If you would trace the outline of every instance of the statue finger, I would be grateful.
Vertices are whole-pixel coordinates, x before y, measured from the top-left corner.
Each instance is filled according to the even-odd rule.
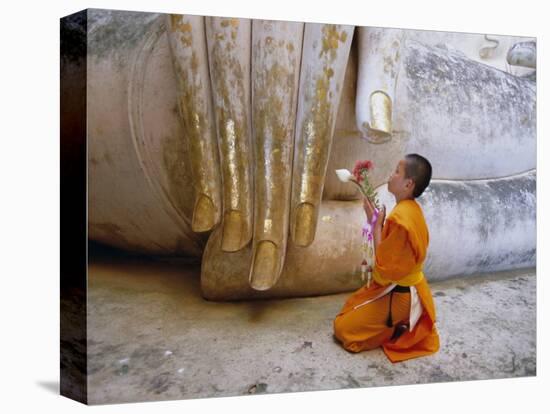
[[[323,188],[339,102],[354,29],[353,26],[346,26],[327,24],[306,24],[304,35],[296,127],[291,206],[290,227],[293,241],[297,246],[308,247],[314,240]]]
[[[356,110],[357,127],[364,137],[372,142],[379,143],[387,141],[391,138],[393,128],[392,117],[397,75],[400,62],[400,51],[403,40],[403,31],[399,29],[392,29],[368,27],[358,27],[358,39],[359,61],[357,77]]]
[[[261,290],[269,289],[277,282],[282,270],[286,251],[290,197],[296,102],[304,25],[299,23],[254,20],[252,27],[252,74],[253,142],[255,163],[254,184],[254,223],[252,253],[252,262],[250,267],[249,282],[254,289]]]
[[[223,215],[222,250],[230,252],[240,250],[249,242],[252,236],[252,163],[250,101],[251,31],[251,21],[246,19],[207,17],[205,22],[212,90],[213,104],[216,122],[222,181]]]
[[[180,114],[185,135],[184,139],[188,148],[190,167],[193,180],[193,189],[195,196],[191,228],[194,232],[210,231],[220,220],[221,204],[221,189],[218,152],[213,112],[211,102],[211,92],[204,22],[204,18],[200,16],[174,15],[167,15],[168,35],[173,64],[178,84],[178,98]]]

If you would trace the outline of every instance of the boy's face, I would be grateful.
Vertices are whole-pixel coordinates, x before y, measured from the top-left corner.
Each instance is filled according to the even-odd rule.
[[[404,198],[408,198],[412,197],[414,187],[414,183],[411,178],[406,178],[405,173],[406,160],[400,160],[397,165],[395,170],[390,176],[388,182],[388,189],[395,197],[400,199]]]

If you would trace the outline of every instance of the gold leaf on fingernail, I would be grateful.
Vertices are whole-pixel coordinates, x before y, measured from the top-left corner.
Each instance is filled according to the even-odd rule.
[[[305,247],[311,244],[313,241],[315,233],[315,222],[314,224],[315,207],[309,203],[303,203],[298,206],[296,211],[294,227],[294,243],[299,246]]]
[[[391,99],[384,91],[376,91],[371,94],[370,100],[371,118],[371,123],[370,127],[377,132],[390,135],[392,132],[392,104]]]
[[[273,242],[264,240],[259,243],[257,247],[253,262],[249,281],[252,288],[256,290],[266,290],[272,287],[276,283],[278,276],[278,263],[279,259],[278,254],[278,248]]]
[[[216,209],[212,201],[207,195],[200,194],[194,208],[192,223],[192,230],[195,232],[202,232],[210,230],[216,223]]]
[[[226,213],[224,219],[223,227],[222,244],[222,250],[224,251],[231,252],[239,250],[243,247],[242,244],[243,229],[244,223],[242,215],[239,211],[232,210]]]

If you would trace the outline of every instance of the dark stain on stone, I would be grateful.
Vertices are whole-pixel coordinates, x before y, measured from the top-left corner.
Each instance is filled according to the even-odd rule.
[[[172,107],[171,111],[174,116],[176,117],[180,117],[181,115],[180,111],[180,107],[177,102]]]
[[[258,383],[253,385],[247,390],[248,394],[258,394],[265,393],[267,390],[268,384],[264,383]]]
[[[132,250],[137,249],[134,245],[128,241],[123,232],[121,227],[116,224],[112,223],[91,223],[90,221],[89,226],[90,227],[107,237],[110,241],[112,243],[117,246],[125,249]]]
[[[114,164],[112,159],[109,153],[107,152],[104,154],[104,158],[107,164],[113,166]]]
[[[188,149],[184,137],[178,136],[167,136],[163,139],[162,154],[163,168],[168,178],[168,186],[167,191],[174,206],[183,217],[191,217],[192,213],[194,194],[192,190],[192,182],[189,167],[190,163]]]
[[[435,292],[434,295],[436,297],[442,297],[447,295],[443,292],[439,291],[437,292]]]
[[[167,361],[165,357],[164,352],[162,349],[154,347],[154,348],[143,346],[133,351],[130,357],[132,360],[139,361],[139,364],[152,369],[157,368],[163,364]]]
[[[127,364],[122,364],[116,371],[116,375],[121,376],[125,375],[128,373],[129,369],[129,365]]]
[[[361,384],[350,374],[349,373],[346,379],[348,386],[348,388],[356,388],[361,387]]]
[[[304,341],[302,345],[291,352],[294,353],[300,352],[305,349],[308,348],[312,349],[312,342],[308,341]]]
[[[88,375],[92,375],[102,370],[105,366],[103,363],[95,361],[88,361],[88,369],[87,371]]]
[[[505,264],[507,268],[517,268],[531,265],[535,261],[536,255],[536,248],[523,251],[510,251],[494,256],[483,255],[481,254],[476,256],[466,264],[469,266],[476,265],[482,268],[486,268],[503,267]]]
[[[521,362],[521,366],[525,367],[524,368],[524,375],[527,376],[532,376],[536,375],[536,359],[531,357],[527,357],[529,358],[522,358],[520,362]]]
[[[453,377],[446,373],[442,371],[441,367],[436,367],[433,371],[429,373],[429,378],[427,382],[447,382],[452,381],[455,379]]]
[[[163,393],[168,390],[172,383],[170,380],[170,376],[169,372],[164,372],[154,377],[151,381],[148,390],[150,392],[154,392],[155,394],[159,394]]]
[[[150,31],[152,25],[160,16],[159,14],[139,12],[108,10],[99,10],[93,9],[88,11],[88,55],[100,58],[105,58],[110,57],[112,53],[127,53],[136,47],[139,42],[144,40]]]
[[[510,365],[511,365],[509,369],[503,369],[503,371],[510,374],[514,374],[517,370],[516,357],[516,355],[514,351],[512,351],[512,359]],[[499,358],[502,360],[505,358]]]
[[[88,343],[88,375],[93,375],[105,368],[105,356],[107,355],[116,356],[121,354],[122,345],[115,345],[109,344],[101,346],[102,342],[96,342],[91,339]],[[129,369],[128,363],[125,362],[117,364],[114,374],[118,376],[125,375],[128,373]],[[93,345],[89,343],[93,341]],[[123,359],[120,356],[118,358]]]
[[[90,355],[93,356],[108,355],[112,355],[120,352],[120,351],[123,347],[124,346],[120,344],[118,345],[108,344],[103,346],[99,349],[97,353]]]

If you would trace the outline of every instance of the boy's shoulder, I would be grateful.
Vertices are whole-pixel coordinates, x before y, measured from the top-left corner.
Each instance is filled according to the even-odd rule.
[[[409,200],[403,200],[398,203],[392,210],[387,219],[392,221],[402,226],[408,230],[419,225],[427,226],[426,225],[423,212],[421,207],[417,201],[413,199]]]
[[[390,214],[393,215],[406,215],[413,214],[419,211],[422,211],[421,207],[415,199],[407,199],[401,201],[395,205]]]

